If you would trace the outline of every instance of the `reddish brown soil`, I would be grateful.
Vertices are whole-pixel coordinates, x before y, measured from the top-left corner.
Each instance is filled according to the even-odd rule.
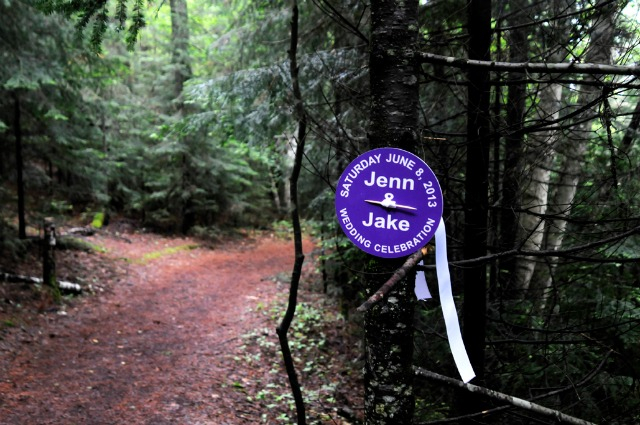
[[[85,287],[92,286],[94,293],[66,300],[58,311],[32,286],[0,283],[0,359],[0,424],[227,424],[292,423],[296,422],[274,330],[282,315],[272,307],[286,302],[293,257],[293,243],[267,234],[227,242],[212,249],[203,247],[187,249],[186,245],[198,245],[196,241],[135,233],[122,238],[105,234],[87,238],[89,242],[106,248],[107,253],[59,252],[59,277],[66,280],[84,279]],[[356,344],[326,298],[309,289],[318,282],[309,260],[304,272],[302,301],[323,311],[330,325],[314,331],[329,341],[294,348],[303,382],[308,399],[307,408],[309,423],[348,424],[338,411],[345,407],[358,411],[357,368],[352,359],[357,356]],[[305,240],[305,254],[312,252],[313,244]]]

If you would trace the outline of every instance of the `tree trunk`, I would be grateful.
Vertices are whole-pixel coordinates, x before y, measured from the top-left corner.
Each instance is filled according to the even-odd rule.
[[[15,149],[17,195],[18,201],[18,237],[21,239],[26,239],[25,201],[23,170],[22,141],[21,113],[20,100],[17,91],[13,91],[14,109],[14,127]]]
[[[56,272],[55,254],[56,238],[55,224],[52,218],[48,217],[43,220],[44,234],[42,244],[43,260],[42,258],[43,270],[43,285],[50,291],[53,300],[56,304],[60,302],[61,298],[60,290],[57,279]]]
[[[625,132],[625,134],[620,144],[622,152],[626,154],[630,152],[630,149],[634,140],[638,138],[638,131],[640,127],[640,101],[638,101],[634,110],[630,123]]]
[[[526,154],[526,166],[521,174],[529,176],[527,183],[523,189],[521,208],[527,211],[519,215],[518,239],[522,240],[521,248],[528,251],[541,250],[545,228],[545,222],[541,216],[547,212],[552,150],[560,135],[556,129],[530,134]],[[540,101],[536,110],[537,118],[541,120],[554,120],[559,118],[560,104],[562,93],[562,88],[560,84],[549,83],[544,86],[539,95]],[[516,257],[514,286],[520,297],[526,297],[537,262],[535,257]]]
[[[546,237],[546,249],[556,251],[560,249],[566,234],[567,222],[578,186],[580,180],[584,157],[592,134],[592,126],[593,120],[585,118],[594,113],[594,108],[589,108],[574,118],[578,123],[574,132],[574,137],[565,137],[559,146],[558,153],[562,155],[562,162],[558,169],[560,174],[558,185],[552,202],[549,208],[549,213],[560,218],[552,220],[547,230]],[[607,64],[611,62],[611,49],[614,39],[614,17],[617,10],[617,3],[600,0],[597,7],[601,7],[600,14],[595,18],[586,55],[586,62]],[[553,275],[558,259],[552,258],[547,267],[537,269],[539,272],[533,282],[535,294],[540,300],[539,311],[544,310],[551,291],[553,280]],[[580,89],[578,105],[586,105],[596,99],[599,94],[599,89],[595,85],[583,84]],[[594,75],[585,77],[586,81],[591,82],[598,81],[601,76]]]
[[[172,98],[178,119],[182,119],[185,113],[185,107],[183,93],[184,84],[191,76],[190,56],[188,51],[189,41],[188,12],[186,0],[170,0],[171,20],[172,33],[171,38],[172,46],[173,84]],[[190,165],[188,149],[180,155],[181,192],[180,197],[178,230],[185,235],[195,224],[195,217],[193,201],[191,195],[185,196],[190,190]],[[189,143],[189,135],[182,137],[182,143]]]
[[[372,148],[391,146],[413,151],[417,142],[418,107],[418,69],[416,57],[418,34],[418,0],[410,0],[393,4],[380,0],[372,0],[371,5],[371,20],[370,83],[372,100],[369,139]],[[398,283],[386,299],[365,313],[365,424],[398,425],[412,424],[414,409],[413,375],[412,371],[414,294],[413,289],[414,273]],[[390,276],[393,271],[402,264],[402,260],[385,260],[371,257],[368,263],[366,285],[368,295],[373,294]]]
[[[469,259],[486,255],[487,244],[488,189],[489,181],[490,121],[489,117],[490,101],[489,70],[484,69],[470,69],[468,75],[467,150],[465,184],[464,217],[465,215],[463,257]],[[483,264],[463,269],[464,295],[463,318],[464,322],[464,340],[472,366],[479,380],[484,378],[484,357],[486,322],[486,266]],[[490,58],[491,10],[491,2],[484,0],[471,0],[468,5],[469,59],[487,60]],[[465,408],[474,408],[473,403],[465,403]]]
[[[174,83],[173,98],[177,103],[176,107],[180,111],[183,107],[183,100],[182,93],[185,81],[191,77],[191,62],[188,50],[189,42],[188,10],[186,0],[170,0],[172,37],[172,63],[174,67]]]
[[[534,251],[542,248],[546,226],[546,221],[541,216],[547,212],[549,200],[549,190],[553,152],[560,137],[560,132],[556,130],[546,130],[529,134],[524,154],[525,162],[519,171],[522,176],[526,176],[526,183],[523,188],[521,208],[527,211],[519,214],[517,240],[521,241],[520,246],[523,250]],[[539,101],[534,111],[534,117],[539,123],[543,124],[548,121],[552,122],[560,117],[562,86],[553,82],[554,76],[550,75],[550,83],[543,83],[538,95]],[[562,53],[567,42],[567,36],[570,32],[566,21],[559,20],[553,22],[546,41],[547,51],[546,57],[548,62],[560,62],[565,59]],[[516,258],[514,286],[520,298],[527,297],[531,280],[539,261],[530,256]],[[563,0],[553,0],[552,7],[555,15],[560,15],[565,8],[566,4]],[[540,7],[548,8],[546,4]]]
[[[502,204],[500,220],[500,248],[505,249],[513,249],[516,243],[517,223],[517,211],[520,206],[520,177],[518,173],[521,167],[522,159],[522,148],[524,136],[521,132],[525,110],[526,86],[512,83],[521,77],[515,73],[509,73],[508,80],[513,84],[509,84],[507,99],[507,126],[509,133],[505,138],[504,150],[505,156],[502,183]],[[526,22],[526,15],[528,0],[512,0],[508,4],[513,15],[508,23],[515,28],[510,31],[507,39],[509,48],[509,57],[512,62],[526,62],[528,58],[528,27],[523,26]],[[511,296],[515,263],[515,259],[511,258],[500,262],[499,270],[501,270],[499,278],[502,288]]]

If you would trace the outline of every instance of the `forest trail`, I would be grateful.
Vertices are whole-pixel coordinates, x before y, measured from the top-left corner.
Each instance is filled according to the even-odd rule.
[[[267,371],[256,370],[256,366],[239,367],[238,359],[243,353],[243,335],[262,328],[275,329],[274,323],[266,320],[265,315],[252,312],[260,303],[266,305],[277,298],[286,299],[288,286],[275,276],[290,275],[293,262],[293,242],[263,234],[252,240],[239,240],[214,249],[199,248],[191,239],[170,239],[148,234],[133,234],[124,239],[98,235],[88,239],[91,243],[105,247],[109,256],[119,268],[120,281],[99,295],[82,297],[62,311],[37,315],[37,325],[15,327],[11,333],[0,336],[0,424],[130,424],[238,424],[261,423],[265,409],[251,403],[235,386],[241,387]],[[310,240],[304,242],[305,254],[309,254],[313,246]]]

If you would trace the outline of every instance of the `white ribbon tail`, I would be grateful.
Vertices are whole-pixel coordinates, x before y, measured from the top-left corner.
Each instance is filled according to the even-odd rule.
[[[470,363],[462,337],[451,287],[451,281],[448,264],[446,234],[444,220],[441,218],[440,222],[435,234],[436,248],[436,267],[441,305],[445,322],[449,343],[454,359],[456,365],[463,382],[467,383],[475,377],[475,373]]]
[[[427,284],[425,275],[424,271],[420,270],[416,274],[416,278],[414,291],[416,296],[418,300],[423,300],[433,298],[430,292]],[[420,261],[419,265],[423,265],[423,261]]]

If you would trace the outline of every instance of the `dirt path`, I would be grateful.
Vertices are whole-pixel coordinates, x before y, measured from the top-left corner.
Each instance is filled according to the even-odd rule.
[[[287,286],[273,278],[280,273],[290,274],[292,263],[292,243],[274,237],[262,236],[251,242],[236,242],[214,250],[188,247],[195,241],[184,239],[165,239],[158,236],[139,234],[128,236],[132,243],[108,237],[95,236],[90,242],[105,247],[119,269],[120,282],[107,288],[105,293],[76,300],[63,312],[52,312],[38,315],[34,323],[15,328],[0,341],[0,424],[227,424],[272,423],[267,410],[241,389],[269,371],[256,370],[256,365],[241,366],[238,361],[247,350],[244,335],[266,327],[273,330],[274,324],[251,309],[286,295]],[[313,246],[306,240],[304,252],[309,253]],[[93,282],[99,289],[102,282]]]

